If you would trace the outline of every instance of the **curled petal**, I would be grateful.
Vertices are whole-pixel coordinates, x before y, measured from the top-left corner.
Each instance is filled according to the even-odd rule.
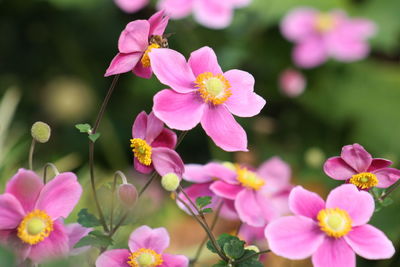
[[[156,253],[161,254],[169,245],[170,240],[169,235],[166,229],[161,227],[162,228],[157,228],[153,229],[147,226],[141,226],[131,233],[128,244],[131,251],[135,251],[142,248],[153,249]]]
[[[105,76],[109,76],[117,74],[119,74],[131,71],[134,68],[141,58],[143,53],[141,52],[137,52],[128,54],[119,53],[115,56],[110,64],[110,65],[106,71]]]
[[[345,162],[355,170],[358,172],[363,172],[367,171],[372,162],[372,158],[371,156],[361,145],[357,144],[352,144],[354,145],[349,145],[345,146],[342,148],[341,157]]]
[[[119,38],[118,45],[119,53],[123,53],[144,52],[147,48],[149,35],[150,25],[147,20],[137,20],[130,22],[122,32]]]
[[[147,126],[147,117],[148,117],[145,111],[142,111],[136,118],[132,127],[132,137],[135,138],[145,139],[146,138]]]
[[[393,164],[393,162],[389,160],[379,158],[376,158],[372,159],[372,162],[370,166],[367,171],[370,172],[380,169],[388,167]]]
[[[392,168],[384,168],[382,169],[381,169],[374,171],[374,173],[377,177],[379,182],[377,186],[377,187],[382,188],[386,188],[392,185],[397,182],[400,178],[400,170]]]
[[[155,147],[152,151],[152,159],[153,165],[156,171],[162,176],[169,173],[174,173],[181,177],[184,171],[184,164],[178,153],[171,149],[162,147]]]
[[[157,137],[151,144],[152,147],[166,147],[172,149],[174,149],[177,143],[177,138],[176,133],[168,129],[164,128],[160,134]]]
[[[162,10],[161,10],[150,17],[148,21],[150,23],[150,27],[149,36],[156,35],[163,35],[168,24],[169,18],[168,16],[165,16],[165,12]]]
[[[328,159],[325,163],[323,168],[325,173],[326,174],[330,177],[337,180],[346,180],[352,177],[352,175],[356,174],[357,172],[351,167],[340,157],[333,157]]]
[[[146,136],[145,140],[150,144],[154,141],[155,137],[156,138],[160,135],[163,130],[164,126],[163,122],[155,116],[153,112],[152,112],[148,115],[147,119]]]

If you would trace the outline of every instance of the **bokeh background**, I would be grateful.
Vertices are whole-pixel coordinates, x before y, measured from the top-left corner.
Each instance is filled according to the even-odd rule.
[[[256,77],[256,92],[267,100],[267,105],[258,117],[238,120],[248,132],[250,153],[227,153],[217,148],[199,127],[189,132],[178,151],[186,163],[205,163],[212,160],[228,160],[257,165],[273,155],[279,155],[293,167],[293,183],[302,185],[323,195],[340,183],[323,174],[322,165],[327,156],[339,155],[341,146],[357,142],[361,144],[375,157],[384,157],[393,160],[396,167],[400,167],[400,18],[400,0],[254,0],[250,6],[236,11],[233,24],[223,30],[210,30],[199,25],[191,18],[170,22],[167,32],[174,34],[169,38],[170,47],[188,56],[192,51],[206,45],[215,49],[224,70],[235,68],[246,70]],[[106,68],[117,51],[118,36],[127,23],[138,18],[148,18],[154,11],[154,3],[134,15],[125,14],[110,0],[0,0],[0,188],[3,189],[6,182],[19,167],[27,167],[28,152],[30,144],[30,126],[37,120],[45,121],[52,126],[52,137],[48,144],[37,146],[34,165],[39,173],[46,162],[53,162],[63,171],[76,171],[85,190],[82,200],[68,221],[75,221],[77,212],[84,206],[95,212],[89,189],[87,138],[74,128],[77,123],[92,123],[112,79],[103,77]],[[296,98],[290,98],[279,92],[278,75],[288,67],[292,67],[291,50],[294,45],[283,38],[279,30],[279,22],[288,11],[301,5],[314,7],[321,10],[344,9],[352,16],[364,17],[375,21],[379,28],[377,35],[371,41],[372,51],[368,59],[348,64],[331,61],[317,68],[303,71],[308,83],[304,94]],[[133,170],[129,142],[133,120],[141,110],[150,111],[152,106],[152,96],[163,87],[155,77],[150,80],[138,78],[128,73],[122,76],[99,130],[102,135],[96,145],[96,171],[102,203],[109,204],[112,177],[115,170],[124,170],[132,183],[139,186],[147,180]],[[173,200],[161,190],[158,182],[153,185],[134,211],[128,224],[116,237],[115,247],[125,247],[129,233],[138,225],[147,224],[153,227],[165,226],[172,233],[170,252],[193,255],[204,234],[192,219],[177,208]],[[400,192],[393,194],[394,203],[375,214],[371,223],[383,230],[400,250]],[[56,263],[57,266],[89,266],[89,262],[95,258],[97,250],[87,254]],[[265,266],[311,266],[308,260],[295,262],[268,255]],[[400,257],[398,252],[390,261],[369,261],[358,258],[358,266],[400,266]],[[217,227],[217,232],[232,232],[239,223],[221,220]],[[211,266],[212,256],[204,252],[201,266]],[[9,254],[0,251],[0,266],[8,259]]]

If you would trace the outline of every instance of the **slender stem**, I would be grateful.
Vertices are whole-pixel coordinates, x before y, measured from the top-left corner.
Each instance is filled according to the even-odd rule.
[[[33,156],[35,148],[36,141],[34,140],[36,139],[32,139],[32,140],[29,152],[29,169],[33,170]]]
[[[249,255],[237,261],[234,262],[237,263],[243,262],[255,256],[258,256],[262,254],[271,252],[271,250],[267,249],[268,250],[260,251],[260,252]]]
[[[127,179],[124,173],[120,171],[116,171],[114,175],[114,179],[112,189],[111,207],[110,222],[110,232],[114,231],[113,230],[113,224],[114,206],[114,202],[116,186],[117,180],[119,176],[122,180],[122,183],[125,184],[127,184]]]
[[[59,175],[59,172],[57,168],[54,164],[50,163],[46,163],[44,167],[43,176],[43,183],[46,184],[47,182],[47,171],[48,167],[51,167],[53,171],[56,176]]]
[[[181,143],[186,135],[187,135],[188,131],[182,131],[179,136],[178,138],[176,147],[178,147]]]
[[[386,197],[397,189],[400,184],[400,179],[399,181],[389,188],[378,200],[382,202]]]
[[[150,185],[157,175],[158,175],[157,172],[155,172],[155,170],[149,179],[144,186],[143,186],[139,192],[138,196],[140,199],[140,197]]]
[[[194,208],[203,219],[204,217],[204,216],[201,211],[197,208],[197,206],[187,194],[184,190],[180,184],[179,187],[178,187],[180,191]]]
[[[243,224],[244,223],[240,221],[240,222],[237,228],[236,227],[235,236],[239,236],[238,235]]]

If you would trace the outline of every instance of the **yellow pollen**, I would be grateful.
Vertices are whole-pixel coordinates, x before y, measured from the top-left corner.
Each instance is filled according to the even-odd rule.
[[[314,26],[317,31],[321,33],[325,33],[330,31],[335,28],[336,22],[335,18],[333,15],[325,13],[320,13],[320,14],[316,16],[315,22]]]
[[[128,264],[132,267],[153,267],[160,266],[163,262],[162,256],[158,254],[153,250],[149,249],[142,248],[132,253],[131,254],[128,259],[129,259]]]
[[[37,244],[41,242],[50,235],[53,230],[53,222],[50,216],[43,211],[39,210],[34,210],[25,216],[19,225],[17,231],[17,236],[24,242],[28,244],[33,245]]]
[[[143,55],[141,61],[142,65],[146,68],[150,67],[151,65],[150,59],[148,54],[153,50],[151,49],[159,48],[161,47],[157,44],[153,43],[149,45]]]
[[[262,179],[255,173],[251,171],[244,167],[236,166],[237,178],[238,181],[244,186],[251,189],[258,190],[263,186],[265,185],[265,181]]]
[[[346,211],[338,208],[330,208],[321,210],[318,214],[317,218],[319,222],[320,229],[326,233],[329,237],[339,238],[347,234],[352,228],[352,221],[350,217]]]
[[[372,173],[366,172],[362,173],[360,173],[352,176],[349,181],[351,183],[357,186],[358,188],[363,189],[368,189],[373,187],[377,185],[379,181],[376,175]]]
[[[151,157],[152,153],[152,148],[150,145],[149,146],[145,140],[138,138],[130,139],[132,151],[134,152],[134,156],[138,161],[144,165],[148,166],[151,165],[152,161]]]
[[[224,103],[232,94],[231,90],[229,89],[231,86],[228,80],[221,74],[214,75],[210,72],[206,72],[197,76],[195,83],[195,87],[197,87],[200,95],[206,103],[210,103],[217,105]]]

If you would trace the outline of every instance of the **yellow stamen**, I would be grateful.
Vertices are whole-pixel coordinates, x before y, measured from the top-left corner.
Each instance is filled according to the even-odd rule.
[[[221,74],[214,75],[210,72],[206,72],[197,76],[195,83],[195,85],[198,89],[200,95],[206,103],[210,102],[215,105],[223,104],[232,94],[231,90],[229,89],[231,86],[228,80]]]
[[[321,210],[318,214],[317,218],[319,222],[320,229],[326,233],[327,235],[335,238],[339,238],[347,234],[352,228],[352,221],[348,213],[344,210],[337,208],[329,208]]]
[[[376,175],[372,173],[366,172],[362,173],[360,173],[352,176],[349,181],[351,183],[355,185],[359,188],[364,189],[368,189],[378,185],[379,181]]]
[[[138,161],[144,165],[149,166],[152,162],[151,156],[152,154],[152,148],[150,145],[149,146],[145,140],[139,138],[135,138],[130,140],[131,142],[131,146],[133,153],[134,151],[134,156]]]
[[[244,186],[251,189],[257,190],[261,189],[261,187],[265,185],[265,181],[259,177],[256,173],[251,171],[244,167],[236,166],[237,178],[238,181]]]
[[[335,28],[336,24],[336,20],[334,16],[330,14],[324,13],[320,13],[320,14],[316,16],[314,27],[318,32],[325,33],[330,31]]]
[[[134,252],[129,256],[129,260],[127,263],[132,267],[153,267],[160,266],[163,262],[162,256],[158,254],[153,250],[149,249],[142,248]]]
[[[153,50],[151,49],[159,48],[161,47],[157,44],[153,43],[149,45],[143,55],[141,61],[142,65],[146,68],[150,67],[151,65],[150,59],[148,54]]]
[[[53,222],[50,216],[43,211],[39,210],[34,210],[25,216],[19,225],[17,232],[17,236],[24,242],[31,245],[34,245],[41,242],[50,235],[53,230]]]

